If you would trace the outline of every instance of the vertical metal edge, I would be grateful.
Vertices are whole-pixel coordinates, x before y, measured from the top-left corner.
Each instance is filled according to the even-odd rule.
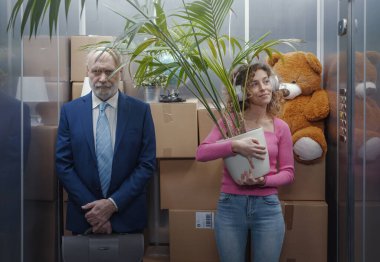
[[[347,251],[346,249],[347,254],[348,262],[354,261],[355,247],[354,242],[355,236],[354,229],[355,231],[354,207],[355,209],[354,202],[355,197],[354,184],[354,175],[352,162],[353,160],[353,154],[352,150],[353,144],[353,117],[354,108],[353,97],[354,93],[353,86],[354,80],[353,69],[354,71],[355,58],[353,55],[354,49],[355,47],[353,41],[353,19],[352,2],[348,1],[348,11],[347,48],[347,87],[348,91],[347,102],[347,118],[351,121],[348,121],[347,126],[348,141],[347,142],[347,179],[348,183],[347,188],[347,209],[346,213],[347,217],[347,238],[348,236]]]

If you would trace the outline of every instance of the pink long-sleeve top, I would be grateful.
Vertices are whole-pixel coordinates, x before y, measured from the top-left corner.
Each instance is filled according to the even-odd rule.
[[[221,188],[221,192],[242,195],[247,195],[264,196],[278,193],[277,188],[279,186],[291,183],[294,179],[294,170],[293,145],[290,130],[287,124],[282,120],[278,118],[274,118],[274,132],[265,131],[265,137],[269,156],[270,170],[266,177],[266,181],[264,186],[250,186],[246,185],[242,186],[234,182],[225,166],[224,166],[222,182]],[[221,141],[223,138],[218,128],[215,125],[209,134],[197,149],[196,160],[204,162],[227,157],[235,154],[232,150],[232,140]]]

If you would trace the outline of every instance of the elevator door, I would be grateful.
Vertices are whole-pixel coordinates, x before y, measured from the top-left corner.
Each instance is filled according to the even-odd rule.
[[[337,65],[337,96],[335,112],[337,117],[337,164],[337,181],[338,185],[337,196],[337,225],[338,235],[337,233],[338,248],[337,255],[338,261],[352,261],[353,251],[353,242],[354,236],[352,211],[353,207],[353,199],[352,188],[353,184],[351,163],[352,153],[351,149],[352,139],[352,113],[351,94],[352,90],[351,59],[351,54],[352,44],[350,40],[352,37],[351,16],[352,4],[347,0],[340,0],[338,4],[338,18],[337,31],[338,35]]]
[[[338,0],[338,14],[337,75],[337,97],[336,101],[337,129],[337,224],[337,255],[338,261],[361,261],[365,262],[379,261],[380,251],[377,244],[380,239],[380,173],[380,120],[379,94],[377,90],[379,85],[380,53],[380,31],[377,20],[377,12],[380,8],[379,0]]]

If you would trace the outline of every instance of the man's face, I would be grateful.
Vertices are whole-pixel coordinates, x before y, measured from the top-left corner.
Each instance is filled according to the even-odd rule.
[[[98,57],[101,51],[93,53],[93,54],[88,61],[88,75],[91,88],[95,95],[100,99],[104,101],[108,100],[111,97],[117,93],[120,76],[120,72],[116,73],[113,77],[109,77],[116,68],[115,60],[113,58],[109,53],[105,52],[99,57]]]

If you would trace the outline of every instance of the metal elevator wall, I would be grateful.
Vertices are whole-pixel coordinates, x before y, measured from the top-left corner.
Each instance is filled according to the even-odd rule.
[[[380,177],[379,173],[380,163],[380,127],[378,119],[380,115],[380,96],[377,88],[379,84],[380,46],[380,30],[376,23],[377,15],[375,10],[379,10],[380,2],[373,0],[341,0],[333,2],[325,1],[325,23],[324,84],[330,95],[331,110],[327,133],[329,150],[327,168],[327,179],[329,210],[329,253],[330,261],[378,261],[380,251],[376,246],[380,237],[380,228],[377,222],[380,218]],[[342,32],[344,19],[347,21],[347,33]]]

